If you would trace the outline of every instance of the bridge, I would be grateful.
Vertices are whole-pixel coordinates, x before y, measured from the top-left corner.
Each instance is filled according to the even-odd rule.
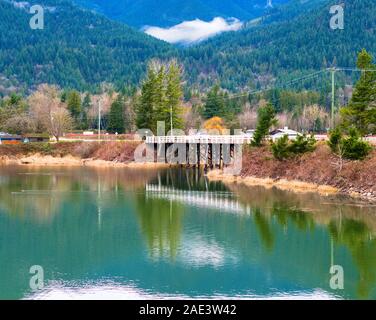
[[[213,168],[215,167],[222,168],[226,166],[232,166],[241,160],[242,145],[251,143],[252,138],[245,135],[188,135],[176,136],[172,135],[170,136],[147,136],[145,142],[148,148],[152,149],[157,156],[157,161],[173,164],[184,164],[190,166],[201,166]]]

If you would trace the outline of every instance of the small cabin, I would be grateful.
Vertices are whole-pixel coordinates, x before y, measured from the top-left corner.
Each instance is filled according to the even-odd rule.
[[[50,141],[50,137],[48,135],[40,134],[28,134],[23,136],[23,142],[26,143],[44,142],[48,142]]]
[[[0,145],[11,145],[20,144],[23,142],[23,138],[21,136],[15,135],[1,134],[0,137]]]

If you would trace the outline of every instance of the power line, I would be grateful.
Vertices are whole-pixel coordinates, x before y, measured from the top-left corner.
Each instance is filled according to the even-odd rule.
[[[287,86],[303,81],[307,80],[312,79],[327,71],[326,69],[318,71],[315,72],[299,78],[294,79],[290,81],[282,83],[282,87]],[[268,88],[257,90],[247,92],[228,96],[227,99],[233,99],[262,93],[275,89],[281,89],[275,86],[271,87],[269,86]]]
[[[331,67],[333,68],[328,68],[317,71],[299,78],[292,80],[288,82],[282,83],[282,88],[293,84],[302,82],[304,81],[313,79],[325,73],[326,72],[330,72],[331,78],[331,124],[332,128],[334,127],[335,105],[335,76],[336,72],[342,71],[359,72],[363,73],[368,72],[376,72],[376,69],[363,69],[347,67]],[[264,93],[271,90],[276,89],[281,89],[274,85],[274,87],[269,87],[261,90],[251,91],[244,93],[227,97],[227,99],[233,99],[243,97],[248,97],[252,95]]]
[[[314,78],[326,72],[331,72],[334,70],[335,72],[340,71],[363,72],[376,72],[376,69],[362,69],[347,67],[334,67],[332,68],[328,68],[317,71],[299,78],[293,79],[293,80],[282,83],[279,87],[275,86],[270,86],[266,88],[237,94],[230,95],[226,98],[229,99],[233,99],[250,96],[251,95],[259,94],[276,89],[281,89],[286,86],[287,86],[307,80],[313,79]]]

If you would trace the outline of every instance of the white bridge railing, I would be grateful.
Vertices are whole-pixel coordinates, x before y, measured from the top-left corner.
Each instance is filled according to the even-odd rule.
[[[192,144],[246,144],[251,143],[252,138],[246,136],[238,135],[218,135],[196,136],[152,136],[146,137],[145,143],[150,144],[167,144],[171,143]]]

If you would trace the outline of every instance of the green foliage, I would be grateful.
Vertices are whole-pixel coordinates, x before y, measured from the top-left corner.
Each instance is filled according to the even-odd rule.
[[[353,160],[364,160],[373,149],[371,145],[368,142],[364,141],[356,128],[353,127],[349,129],[349,136],[345,138],[342,132],[339,128],[337,128],[331,132],[328,143],[332,151],[341,157],[346,159]]]
[[[164,121],[168,132],[171,128],[171,117],[173,129],[181,129],[183,125],[181,115],[182,111],[181,106],[183,93],[181,79],[181,70],[176,61],[172,61],[166,65],[153,62],[149,65],[148,74],[142,85],[141,92],[141,96],[137,104],[136,111],[136,124],[138,128],[152,130],[155,134],[157,131],[157,121]]]
[[[75,90],[74,90],[70,92],[69,93],[67,99],[67,106],[70,113],[72,117],[76,120],[78,120],[78,119],[81,114],[81,98],[79,92]]]
[[[343,157],[352,160],[362,160],[367,157],[367,155],[371,152],[372,148],[368,142],[364,141],[363,141],[358,131],[354,128],[352,128],[349,132],[349,137],[342,140],[342,143]]]
[[[291,155],[289,145],[289,140],[288,135],[284,135],[284,136],[276,141],[277,142],[272,143],[272,147],[271,145],[273,155],[275,158],[281,161],[290,157]]]
[[[111,105],[110,114],[109,112],[107,131],[111,133],[115,133],[122,134],[125,132],[125,112],[124,99],[122,96],[118,96],[118,97]]]
[[[274,76],[279,80],[276,84],[290,80],[315,71],[335,65],[340,66],[354,66],[358,49],[364,47],[376,54],[375,32],[376,28],[376,10],[369,8],[374,8],[374,0],[346,0],[346,32],[333,32],[329,27],[328,22],[332,16],[328,9],[328,1],[324,0],[312,1],[292,1],[291,5],[279,10],[274,14],[264,18],[259,25],[247,25],[241,32],[223,34],[207,41],[183,53],[184,57],[185,68],[190,70],[192,77],[189,81],[193,82],[204,73],[216,76],[199,80],[205,84],[220,81],[223,88],[235,91],[239,88],[254,86],[250,89],[262,89],[264,77],[260,81],[260,75]],[[330,80],[327,74],[312,80],[303,81],[305,87],[309,86],[319,88]],[[307,11],[299,8],[310,6]]]
[[[167,72],[166,77],[166,106],[167,111],[165,114],[166,117],[165,120],[169,125],[166,127],[170,129],[168,130],[175,129],[179,129],[183,128],[183,121],[181,116],[182,112],[181,108],[181,104],[183,96],[182,80],[181,79],[182,73],[181,68],[175,59],[169,63]],[[171,119],[173,127],[171,128]],[[170,118],[172,114],[172,119]]]
[[[356,58],[356,51],[363,47],[374,53],[376,52],[375,32],[376,28],[376,10],[369,8],[374,8],[374,0],[347,0],[346,5],[346,32],[332,32],[326,23],[331,17],[325,0],[293,1],[287,6],[271,12],[256,24],[246,24],[243,30],[224,34],[192,47],[181,47],[177,48],[157,40],[129,27],[88,11],[83,11],[65,1],[55,0],[40,0],[41,5],[58,8],[54,12],[46,10],[46,23],[44,32],[31,30],[28,24],[30,16],[25,10],[21,10],[6,1],[0,1],[0,30],[7,30],[0,38],[0,71],[8,78],[14,78],[22,87],[29,88],[41,83],[54,83],[61,87],[95,91],[102,81],[113,82],[118,88],[127,85],[137,85],[146,74],[148,60],[155,58],[166,60],[176,56],[188,71],[185,78],[189,87],[193,85],[207,88],[219,82],[223,88],[233,92],[245,89],[261,89],[265,84],[265,79],[278,78],[276,85],[314,71],[334,65],[353,66]],[[325,86],[328,77],[323,75],[312,80],[304,81],[304,86],[317,87]],[[278,112],[282,110],[277,95],[270,99]],[[150,14],[165,21],[166,16],[158,17],[154,9]],[[158,4],[158,10],[169,5],[169,1],[164,4]],[[292,108],[297,102],[288,103],[287,108]],[[123,1],[116,1],[121,6],[126,6]],[[140,22],[140,16],[133,18]],[[126,10],[130,16],[132,11]]]
[[[264,98],[271,102],[277,112],[281,112],[285,111],[287,112],[291,112],[297,109],[301,109],[305,106],[320,104],[321,94],[320,92],[304,90],[300,92],[289,90],[283,90],[275,89],[266,92]]]
[[[41,83],[49,83],[56,84],[63,88],[73,88],[79,90],[96,90],[102,82],[111,82],[118,86],[126,84],[138,84],[140,79],[144,76],[148,60],[155,57],[165,57],[176,52],[173,47],[125,25],[110,20],[101,15],[96,14],[88,10],[83,10],[68,1],[58,0],[40,0],[40,5],[51,8],[55,6],[56,10],[45,10],[45,22],[44,30],[32,30],[29,25],[30,16],[29,11],[17,8],[12,4],[5,1],[0,1],[0,30],[7,30],[0,34],[0,73],[11,79],[15,75],[20,87],[29,88]]]
[[[136,1],[126,0],[105,0],[76,0],[74,1],[88,8],[105,14],[112,19],[115,19],[138,28],[148,25],[164,27],[169,27],[184,21],[199,19],[207,21],[219,16],[224,17],[237,17],[238,19],[247,21],[265,14],[265,0],[223,0],[219,1],[195,0],[167,0],[156,3],[155,0],[141,0]],[[290,0],[279,0],[279,4]]]
[[[87,93],[84,98],[82,102],[80,118],[80,123],[79,125],[80,129],[85,130],[86,130],[89,128],[89,124],[88,113],[89,111],[92,107],[91,97],[89,93]]]
[[[261,146],[262,142],[269,133],[269,131],[272,126],[277,124],[276,113],[274,107],[270,104],[268,104],[264,107],[260,107],[258,110],[258,121],[257,125],[256,130],[253,137],[252,144],[254,146]]]
[[[239,125],[236,117],[241,111],[241,104],[237,100],[230,97],[228,93],[223,91],[217,83],[215,86],[213,86],[207,95],[205,103],[201,111],[201,114],[204,119],[210,119],[214,117],[220,117],[225,121],[228,128],[233,129],[238,128]]]
[[[357,83],[351,100],[348,106],[341,110],[343,122],[342,125],[345,129],[351,126],[354,126],[362,136],[376,132],[376,104],[375,106],[376,98],[376,66],[372,62],[372,57],[364,48],[359,54],[357,64],[358,68],[362,70],[375,70],[375,72],[362,71],[360,79]]]
[[[291,153],[296,154],[303,154],[305,153],[314,151],[317,140],[313,137],[315,136],[298,135],[296,139],[291,142],[290,149]]]
[[[341,143],[343,138],[343,135],[341,129],[338,127],[336,127],[336,128],[330,131],[329,136],[328,144],[333,153],[338,153],[340,148]]]
[[[20,132],[21,128],[14,130],[9,130],[9,121],[13,120],[17,117],[18,118],[23,117],[21,118],[26,118],[26,114],[27,106],[25,100],[19,95],[12,93],[10,97],[6,98],[0,100],[0,131],[13,131],[10,133],[15,133]],[[21,121],[16,121],[19,122]]]
[[[85,110],[89,110],[91,107],[92,106],[91,97],[89,93],[87,93],[84,98],[82,104],[82,109]]]
[[[284,160],[294,155],[299,155],[310,152],[314,151],[316,146],[316,140],[313,136],[299,135],[294,141],[289,141],[288,135],[283,136],[283,137],[272,143],[272,152],[274,157],[279,160]]]
[[[206,119],[210,119],[214,117],[219,117],[223,118],[224,117],[225,109],[225,96],[223,92],[221,91],[220,87],[217,83],[216,85],[212,87],[207,96],[202,112],[202,116]]]

